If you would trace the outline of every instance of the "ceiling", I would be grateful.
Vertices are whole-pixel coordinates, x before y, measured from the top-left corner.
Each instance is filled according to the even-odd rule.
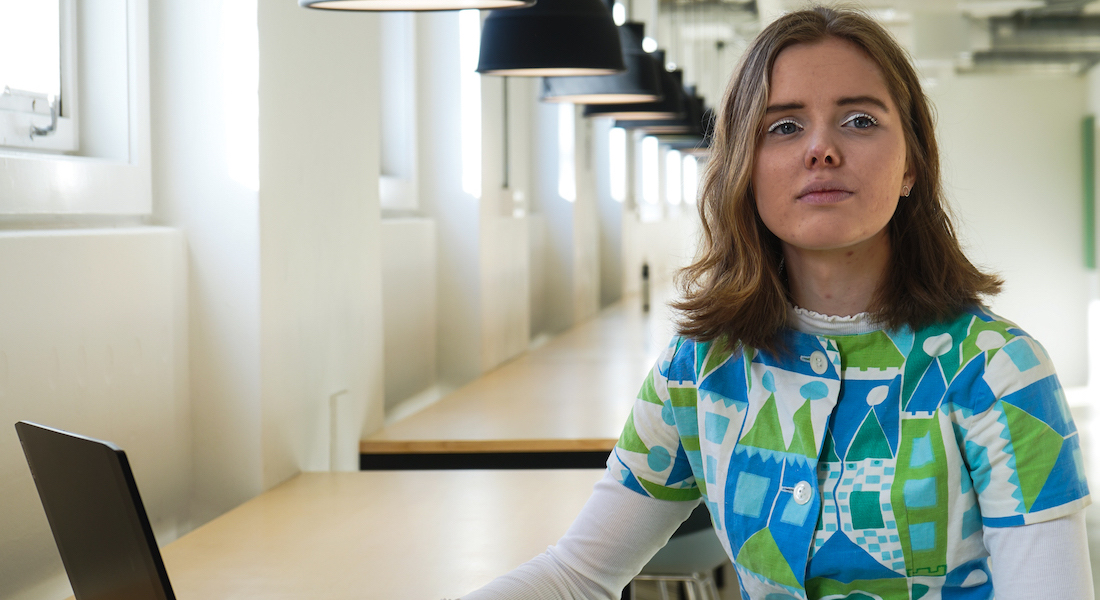
[[[991,73],[1036,73],[1078,77],[1100,61],[1100,0],[867,0],[855,4],[885,25],[911,54],[919,70],[930,84],[941,77]],[[729,75],[746,45],[764,24],[786,12],[808,6],[804,0],[634,0],[627,5],[631,15],[647,23],[647,34],[655,37],[661,47],[666,48],[669,62],[684,70],[684,82],[695,85],[711,105],[720,96]],[[654,13],[661,15],[655,22],[651,17]]]

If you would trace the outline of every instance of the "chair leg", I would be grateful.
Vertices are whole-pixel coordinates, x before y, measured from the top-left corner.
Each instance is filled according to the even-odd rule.
[[[684,584],[684,589],[686,593],[687,600],[702,600],[697,597],[696,592],[697,580],[687,580],[683,582]]]
[[[709,574],[705,574],[697,573],[692,576],[692,579],[686,582],[688,593],[688,600],[720,600],[720,596],[714,578]]]
[[[630,595],[628,600],[635,600],[636,585],[639,580],[656,582],[661,600],[670,600],[669,583],[675,583],[677,600],[721,600],[721,596],[714,577],[709,573],[694,573],[690,575],[638,575],[629,585]],[[628,598],[624,589],[623,599]]]
[[[720,600],[719,590],[716,583],[713,579],[709,579],[705,584],[709,589],[709,591],[713,600]]]

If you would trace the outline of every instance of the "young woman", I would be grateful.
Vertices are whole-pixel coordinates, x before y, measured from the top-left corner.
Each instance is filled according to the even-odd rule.
[[[1001,287],[999,280],[975,268],[962,254],[945,210],[930,108],[904,52],[883,28],[859,13],[816,8],[784,16],[766,28],[749,48],[725,95],[705,183],[701,257],[683,273],[680,332],[646,380],[604,477],[575,524],[556,547],[466,598],[617,598],[621,589],[663,544],[701,498],[709,509],[715,530],[736,566],[744,599],[769,600],[814,598],[931,599],[1093,598],[1093,590],[1082,509],[1090,502],[1076,430],[1048,355],[1033,338],[978,303]]]

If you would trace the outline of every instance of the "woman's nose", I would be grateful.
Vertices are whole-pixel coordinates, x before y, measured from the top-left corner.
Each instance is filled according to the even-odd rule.
[[[829,134],[824,131],[808,136],[809,144],[806,151],[805,160],[805,168],[826,167],[833,167],[840,166],[841,162],[841,155],[838,148]]]

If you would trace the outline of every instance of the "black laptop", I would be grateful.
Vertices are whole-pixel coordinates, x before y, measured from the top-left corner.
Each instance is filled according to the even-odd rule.
[[[151,528],[125,453],[114,444],[22,421],[15,425],[62,560],[77,600],[174,600],[174,596]]]

